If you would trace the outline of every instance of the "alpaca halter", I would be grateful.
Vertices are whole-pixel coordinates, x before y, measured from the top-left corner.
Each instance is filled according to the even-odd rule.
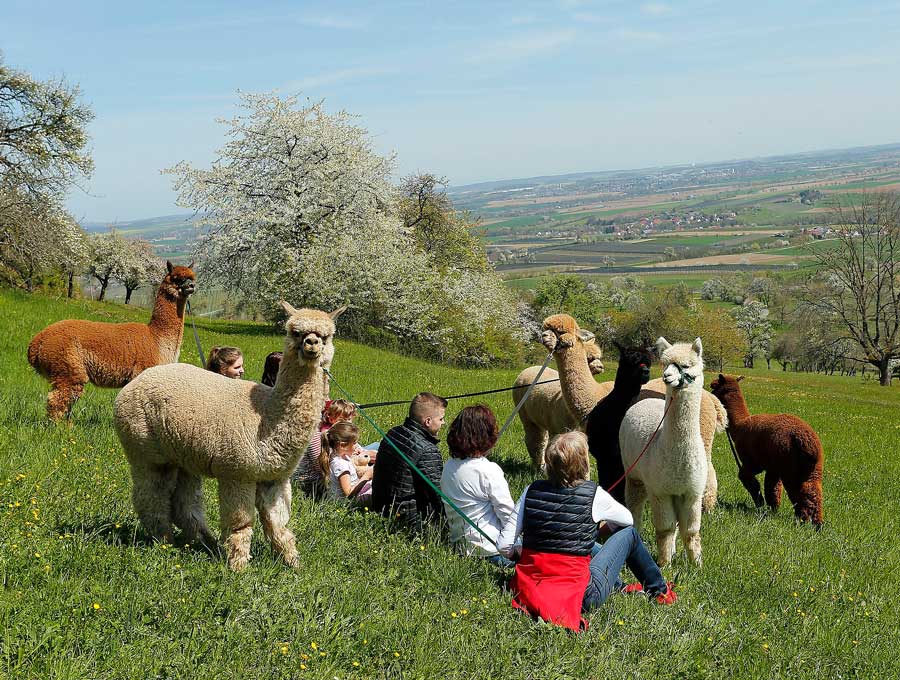
[[[683,389],[693,384],[697,377],[689,373],[678,364],[670,364],[675,366],[679,372],[680,375],[678,384],[672,386],[676,389]]]

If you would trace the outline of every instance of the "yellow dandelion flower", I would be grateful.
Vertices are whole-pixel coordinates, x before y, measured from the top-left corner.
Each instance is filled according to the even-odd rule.
[[[712,642],[712,638],[711,637],[707,637],[707,641],[710,642]]]
[[[99,603],[95,602],[92,606],[94,610],[99,610],[101,609],[101,605]]]
[[[393,652],[395,658],[399,658],[400,657],[400,653],[395,651],[394,654]]]
[[[625,623],[624,621],[620,619],[621,620],[617,620],[616,625],[623,626],[625,625]]]
[[[309,647],[313,650],[319,649],[316,642],[312,642]]]
[[[326,652],[321,652],[319,653],[320,657],[322,657],[326,656]]]
[[[466,615],[468,614],[468,610],[466,609],[461,609],[460,612],[462,615]]]
[[[359,667],[360,665],[361,664],[357,661],[353,661],[352,664],[355,667]]]
[[[364,645],[367,645],[369,641],[367,640],[369,639],[364,639],[363,642]]]
[[[451,612],[451,614],[450,614],[452,618],[456,618],[457,617],[457,613],[454,611],[455,612]]]
[[[769,649],[769,645],[766,643],[764,643],[763,642],[762,647],[764,650],[768,650]]]

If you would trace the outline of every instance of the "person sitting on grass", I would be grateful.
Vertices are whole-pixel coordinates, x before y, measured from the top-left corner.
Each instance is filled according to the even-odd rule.
[[[244,375],[243,356],[241,351],[238,347],[221,346],[223,347],[215,346],[210,349],[207,361],[206,369],[220,374],[230,378],[239,379]]]
[[[483,404],[464,408],[452,422],[446,437],[451,456],[444,466],[441,478],[441,491],[492,540],[496,541],[503,527],[515,508],[502,468],[487,458],[498,437],[497,421],[492,410]],[[451,542],[467,555],[479,556],[501,567],[512,567],[515,563],[499,554],[495,546],[445,502],[445,509],[448,520]]]
[[[511,558],[518,549],[517,540],[522,537],[522,546],[514,575],[509,584],[513,596],[512,606],[547,621],[576,631],[585,629],[588,624],[581,614],[603,604],[612,592],[619,590],[630,592],[644,591],[661,604],[673,604],[677,598],[671,583],[667,583],[634,528],[631,513],[594,482],[589,480],[589,454],[586,436],[581,432],[568,432],[555,437],[546,451],[545,468],[548,479],[534,482],[525,489],[497,542],[500,554]],[[618,575],[626,563],[640,583],[623,587]],[[612,533],[601,546],[595,544],[599,527],[603,522]]]
[[[392,428],[380,445],[375,463],[372,484],[372,509],[388,517],[394,517],[402,524],[417,532],[422,530],[427,523],[441,525],[443,521],[443,506],[439,495],[405,462],[394,448],[393,444],[437,487],[440,483],[443,464],[438,447],[438,434],[444,423],[447,400],[430,393],[424,392],[415,396],[411,402],[408,416],[402,425]]]
[[[358,440],[359,432],[357,426],[349,422],[338,422],[321,434],[320,469],[329,480],[329,496],[335,499],[350,499],[355,505],[367,507],[371,504],[371,480],[374,468],[368,467],[360,477],[352,460]]]

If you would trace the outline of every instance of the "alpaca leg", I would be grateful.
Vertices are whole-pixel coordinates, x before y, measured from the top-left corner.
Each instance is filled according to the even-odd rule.
[[[217,544],[216,537],[209,528],[206,522],[201,478],[182,469],[179,469],[176,483],[172,498],[173,519],[175,524],[181,529],[184,539],[189,542],[193,542],[199,539],[207,548],[214,548]]]
[[[642,522],[643,509],[647,498],[647,493],[646,488],[640,480],[627,478],[625,482],[625,503],[632,515],[634,523],[634,528],[640,533]]]
[[[662,496],[650,495],[650,502],[653,518],[653,523],[656,530],[656,536],[659,566],[664,566],[670,563],[675,553],[676,514],[672,496]]]
[[[780,476],[772,471],[767,471],[765,475],[764,482],[765,502],[772,510],[776,510],[780,507],[783,485]]]
[[[53,383],[47,399],[47,414],[50,419],[56,421],[69,416],[72,408],[74,404],[83,392],[85,384]]]
[[[153,539],[165,543],[172,543],[172,511],[171,502],[177,479],[177,470],[173,467],[153,465],[139,465],[131,464],[131,471],[133,482],[132,500],[137,514],[144,529]]]
[[[218,490],[220,509],[220,522],[223,542],[225,546],[228,566],[234,571],[241,571],[246,567],[250,559],[250,548],[254,518],[254,504],[256,483],[225,479],[219,479]]]
[[[294,535],[286,526],[290,517],[291,503],[291,488],[289,479],[272,482],[261,482],[256,485],[256,496],[255,501],[264,533],[276,554],[280,555],[287,565],[294,568],[299,568],[299,558],[296,548]]]
[[[699,531],[701,522],[702,504],[701,497],[684,496],[679,498],[675,505],[679,531],[689,559],[698,566],[702,566],[702,551]]]
[[[708,472],[706,484],[702,499],[702,507],[704,511],[709,512],[715,508],[717,501],[717,494],[718,488],[717,475],[713,465],[710,452],[707,462]]]
[[[523,418],[522,423],[525,435],[525,443],[531,459],[533,470],[538,471],[542,468],[544,457],[544,453],[547,446],[549,437],[547,431],[535,424]]]
[[[757,508],[762,507],[764,502],[760,487],[755,475],[755,471],[748,466],[744,465],[739,472],[739,479],[750,494],[754,503]]]

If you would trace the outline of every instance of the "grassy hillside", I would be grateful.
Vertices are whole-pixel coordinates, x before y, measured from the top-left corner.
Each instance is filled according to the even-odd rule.
[[[897,417],[900,390],[849,379],[754,370],[743,384],[753,411],[791,411],[807,419],[819,431],[826,449],[825,526],[821,533],[795,523],[787,507],[775,516],[752,509],[723,438],[718,437],[714,454],[720,480],[720,507],[703,519],[704,568],[692,569],[680,557],[665,575],[678,580],[679,603],[664,609],[639,597],[616,596],[592,615],[590,631],[578,636],[534,622],[510,609],[502,574],[485,564],[460,558],[434,538],[417,542],[390,532],[381,518],[295,497],[291,526],[298,537],[303,568],[294,572],[280,565],[256,534],[250,568],[239,576],[191,546],[154,545],[141,533],[131,507],[128,469],[110,422],[115,391],[90,388],[76,407],[71,427],[49,425],[42,416],[46,385],[26,366],[25,349],[30,336],[52,321],[73,316],[111,321],[148,318],[147,310],[36,297],[0,290],[0,352],[5,370],[0,375],[0,673],[2,678],[488,678],[639,678],[898,677],[900,669],[891,633],[896,630],[897,500],[900,496]],[[360,401],[408,397],[422,388],[449,394],[512,384],[516,371],[459,371],[339,341],[333,372]],[[259,377],[265,353],[282,346],[269,327],[247,323],[204,321],[199,328],[203,345],[236,344],[246,351],[248,376]],[[493,458],[506,470],[515,497],[532,478],[518,423],[499,444]],[[387,427],[403,417],[402,407],[371,411]],[[484,398],[504,419],[511,409],[508,394]],[[210,522],[218,521],[214,483],[206,483]],[[181,359],[195,362],[197,353],[188,332]],[[452,417],[464,403],[455,400],[448,415]]]

